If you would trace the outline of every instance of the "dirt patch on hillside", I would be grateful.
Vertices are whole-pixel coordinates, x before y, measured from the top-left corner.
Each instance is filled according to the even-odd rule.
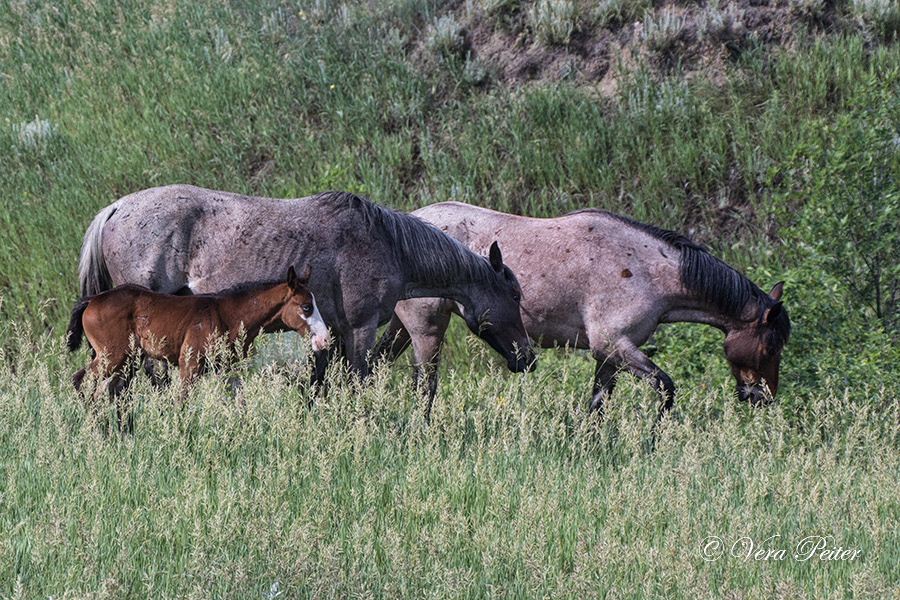
[[[604,96],[615,95],[621,75],[642,67],[661,75],[678,70],[688,78],[703,76],[715,83],[722,83],[729,62],[738,60],[746,51],[762,47],[784,47],[814,33],[839,29],[840,19],[832,0],[828,0],[821,6],[796,0],[722,0],[718,2],[674,1],[647,3],[649,8],[638,17],[616,18],[597,16],[597,2],[586,3],[574,0],[575,13],[568,18],[569,33],[565,38],[550,42],[540,29],[545,26],[534,17],[534,0],[508,4],[507,13],[486,12],[487,0],[471,0],[457,5],[449,14],[458,26],[462,42],[458,50],[460,58],[486,73],[484,80],[501,85],[513,86],[567,80],[580,85],[593,86]],[[435,26],[426,24],[426,29],[418,40],[414,40],[411,57],[425,72],[436,68],[441,62],[428,43],[427,28]]]

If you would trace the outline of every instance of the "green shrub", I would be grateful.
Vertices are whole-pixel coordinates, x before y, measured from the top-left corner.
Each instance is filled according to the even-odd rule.
[[[662,55],[670,53],[676,43],[683,38],[687,30],[686,18],[678,16],[670,9],[665,9],[658,15],[650,11],[644,13],[640,40],[644,47],[652,54],[658,54]]]
[[[897,95],[897,71],[885,80],[873,80],[851,102],[852,110],[832,124],[821,125],[821,143],[802,147],[796,152],[790,182],[804,191],[803,204],[797,212],[790,236],[801,252],[803,266],[824,272],[843,284],[843,299],[847,306],[860,310],[866,321],[880,324],[890,331],[900,326],[900,180],[897,175],[900,164],[900,100]]]

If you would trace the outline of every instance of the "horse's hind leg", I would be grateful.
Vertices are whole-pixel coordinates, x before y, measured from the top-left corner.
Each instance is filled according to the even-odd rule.
[[[378,362],[384,360],[388,362],[394,362],[410,345],[411,341],[411,337],[409,332],[399,318],[395,313],[376,345],[374,352],[375,361]]]

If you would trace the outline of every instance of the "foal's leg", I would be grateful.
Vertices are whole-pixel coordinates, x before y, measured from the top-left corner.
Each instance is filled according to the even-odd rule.
[[[327,393],[327,383],[325,379],[328,366],[332,361],[344,355],[343,339],[341,335],[336,333],[333,338],[332,342],[327,349],[313,352],[313,371],[311,375],[310,384],[311,388],[321,390],[322,395]],[[312,397],[310,397],[310,405],[312,402]],[[320,392],[314,391],[313,394]]]

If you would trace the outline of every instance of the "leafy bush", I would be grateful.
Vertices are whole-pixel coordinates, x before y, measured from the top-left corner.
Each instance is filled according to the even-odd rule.
[[[877,320],[890,330],[900,325],[900,195],[898,148],[900,144],[900,101],[896,95],[896,72],[891,83],[873,82],[854,101],[853,111],[839,118],[836,123],[822,126],[822,144],[799,149],[795,158],[794,183],[802,186],[807,196],[792,233],[804,253],[804,263],[826,272],[845,284],[847,304],[863,310],[867,320]]]
[[[603,28],[618,23],[622,23],[634,20],[642,16],[644,12],[652,8],[652,3],[648,0],[600,0],[595,6],[591,14],[593,20],[596,26]]]
[[[782,232],[788,252],[793,251],[792,289],[797,289],[800,325],[792,343],[793,351],[807,358],[801,369],[810,377],[839,376],[847,385],[855,381],[878,385],[898,384],[894,370],[900,358],[900,216],[900,153],[900,100],[897,95],[898,71],[874,76],[849,103],[849,110],[832,123],[812,122],[810,127],[819,130],[818,143],[799,145],[787,171],[775,174],[788,182],[782,204],[799,204],[795,195],[800,192],[799,205],[788,218],[790,225]]]

